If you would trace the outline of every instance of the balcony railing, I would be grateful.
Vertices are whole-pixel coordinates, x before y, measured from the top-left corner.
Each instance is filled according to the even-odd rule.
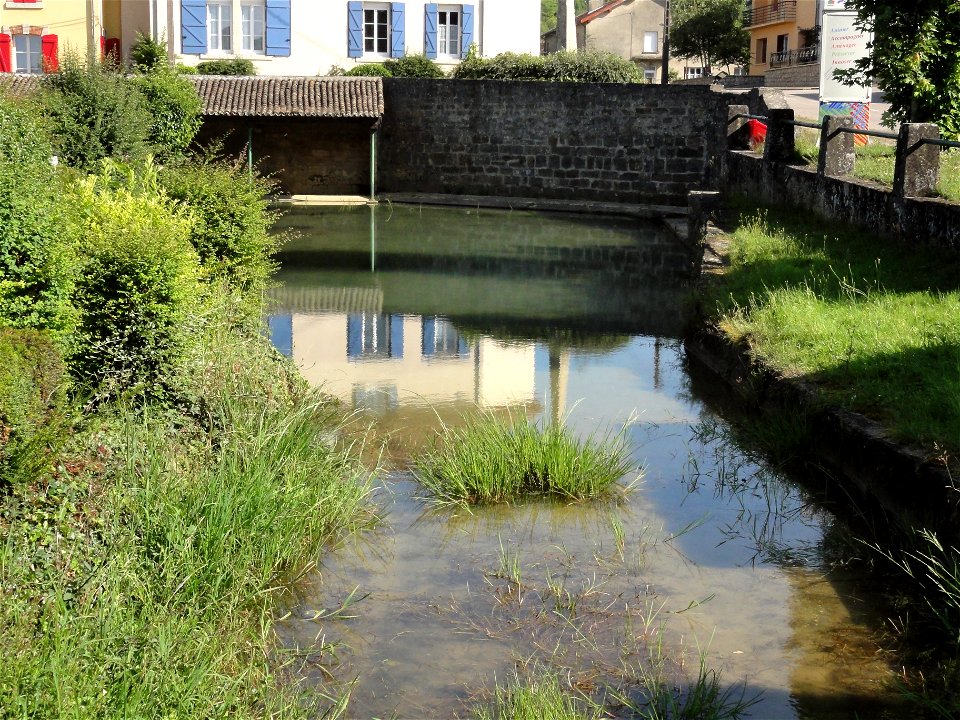
[[[770,68],[799,65],[812,64],[818,62],[819,58],[819,46],[816,45],[795,50],[791,50],[773,53],[770,56]]]
[[[745,27],[750,27],[765,24],[795,20],[797,11],[796,0],[779,0],[765,6],[749,9],[744,12],[743,22]]]

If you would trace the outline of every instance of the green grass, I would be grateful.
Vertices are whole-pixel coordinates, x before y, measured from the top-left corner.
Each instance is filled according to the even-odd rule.
[[[498,686],[492,703],[474,708],[474,720],[598,720],[601,716],[601,708],[587,699],[575,694],[573,690],[565,687],[557,676],[546,671],[539,671],[524,679],[515,676],[508,684]]]
[[[956,458],[960,452],[960,258],[921,248],[902,248],[857,231],[837,228],[800,213],[783,210],[759,211],[743,210],[731,237],[730,266],[719,285],[717,300],[720,326],[734,337],[747,339],[753,352],[769,366],[816,383],[828,401],[869,416],[885,424],[899,439],[919,444],[935,455],[946,451]]]
[[[227,292],[202,326],[204,348],[179,371],[184,406],[105,405],[80,428],[65,459],[42,483],[14,487],[0,505],[0,590],[3,594],[0,604],[0,704],[4,717],[114,718],[315,717],[323,697],[308,698],[283,684],[282,670],[271,657],[274,601],[315,560],[326,543],[372,519],[367,504],[367,477],[349,450],[334,447],[336,414],[303,389],[257,330],[238,328]]]
[[[438,505],[467,505],[510,502],[528,495],[549,495],[568,500],[582,500],[628,489],[617,482],[636,468],[630,462],[623,432],[612,437],[577,439],[566,426],[553,424],[538,426],[525,421],[506,421],[490,415],[468,420],[462,427],[443,427],[432,447],[415,461],[415,477],[429,493],[431,501]]]

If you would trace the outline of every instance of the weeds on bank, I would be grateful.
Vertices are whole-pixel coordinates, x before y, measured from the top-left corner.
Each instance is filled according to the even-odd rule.
[[[721,326],[734,337],[746,339],[755,353],[773,368],[817,382],[827,400],[878,419],[902,440],[918,443],[933,453],[960,454],[960,258],[930,249],[900,247],[858,231],[833,227],[793,212],[743,209],[731,239],[730,264],[716,295]]]
[[[434,445],[415,461],[415,477],[430,494],[429,500],[437,505],[446,506],[510,502],[527,495],[548,495],[570,500],[581,500],[630,489],[631,485],[619,486],[618,481],[636,468],[630,461],[623,431],[613,436],[578,439],[563,424],[532,425],[525,420],[505,421],[489,414],[470,420],[462,427],[443,427]]]

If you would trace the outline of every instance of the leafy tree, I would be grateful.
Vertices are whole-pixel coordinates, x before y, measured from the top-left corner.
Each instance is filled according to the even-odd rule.
[[[745,6],[744,0],[676,0],[672,6],[672,20],[670,34],[673,55],[682,58],[697,58],[704,69],[704,74],[709,76],[713,65],[746,64],[750,57],[750,36],[741,23]]]
[[[549,31],[555,28],[557,24],[557,20],[558,0],[541,0],[541,33]],[[579,15],[587,10],[588,0],[575,0],[575,13]]]
[[[855,8],[858,14],[857,27],[875,33],[868,57],[858,61],[856,68],[838,73],[838,77],[860,84],[875,79],[891,106],[884,116],[884,123],[890,125],[900,122],[933,122],[939,125],[943,136],[960,137],[960,4],[943,0],[847,0],[847,7]]]
[[[148,73],[166,66],[168,61],[167,50],[163,38],[159,41],[155,40],[148,36],[144,35],[138,31],[135,42],[130,48],[130,58],[134,71]]]

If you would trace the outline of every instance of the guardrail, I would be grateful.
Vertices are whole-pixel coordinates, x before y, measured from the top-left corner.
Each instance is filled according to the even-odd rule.
[[[733,150],[750,150],[747,121],[753,120],[766,123],[766,135],[763,151],[764,161],[790,163],[795,161],[795,127],[804,127],[820,131],[817,162],[817,174],[835,177],[852,174],[855,160],[854,134],[896,140],[893,192],[897,197],[925,197],[933,195],[938,181],[941,148],[960,148],[960,142],[941,139],[937,125],[925,123],[902,123],[897,133],[854,128],[852,119],[833,116],[825,116],[820,124],[795,120],[793,109],[771,109],[768,115],[750,114],[747,105],[728,105],[727,148]]]
[[[796,50],[790,50],[773,53],[770,55],[769,62],[771,68],[809,64],[813,64],[819,61],[819,46],[815,46],[807,47]]]
[[[797,9],[796,0],[774,0],[771,4],[762,7],[745,10],[743,16],[743,25],[747,28],[758,25],[777,22],[796,20]]]

